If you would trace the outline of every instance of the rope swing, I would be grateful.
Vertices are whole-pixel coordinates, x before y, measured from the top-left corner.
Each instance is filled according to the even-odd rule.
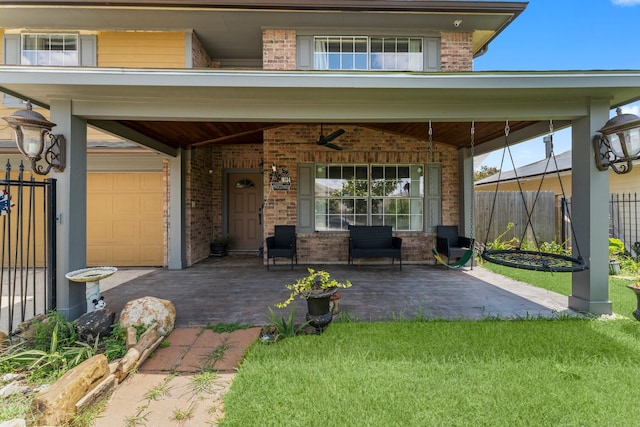
[[[530,210],[526,207],[526,201],[520,180],[518,176],[509,145],[508,138],[510,129],[508,119],[505,126],[505,144],[495,189],[492,207],[489,218],[489,223],[481,256],[486,261],[501,265],[522,269],[550,272],[574,272],[588,269],[588,265],[582,258],[570,215],[567,213],[573,238],[573,243],[577,257],[547,252],[542,252],[532,223],[532,214],[541,191],[542,185],[552,159],[554,163],[563,198],[565,194],[552,143],[543,174]],[[524,210],[527,216],[527,222],[518,246],[512,249],[490,249],[487,242],[493,219],[500,180],[506,152],[509,154],[523,205]],[[520,245],[523,241],[528,228],[530,228],[533,236],[535,250],[522,250]],[[553,124],[550,120],[550,136],[552,142],[553,132]]]

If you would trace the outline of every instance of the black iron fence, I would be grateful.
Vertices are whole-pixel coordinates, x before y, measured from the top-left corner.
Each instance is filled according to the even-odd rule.
[[[11,333],[17,324],[40,313],[44,313],[56,307],[56,254],[55,250],[56,180],[52,178],[37,182],[34,176],[25,177],[24,167],[21,162],[18,172],[12,172],[11,164],[7,161],[5,174],[5,178],[0,180],[0,294],[2,303],[0,307],[0,331]]]
[[[640,258],[640,230],[639,226],[640,218],[640,200],[637,193],[611,193],[609,200],[609,218],[608,222],[609,236],[620,240],[624,243],[627,253],[637,258]],[[564,241],[569,237],[571,232],[569,220],[571,209],[571,198],[567,198],[561,200],[562,224],[561,234]]]

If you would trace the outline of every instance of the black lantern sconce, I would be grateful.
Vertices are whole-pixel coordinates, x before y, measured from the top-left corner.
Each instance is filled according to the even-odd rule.
[[[632,169],[634,160],[640,159],[640,118],[633,114],[623,114],[620,108],[616,109],[617,116],[606,122],[604,127],[597,131],[603,135],[597,135],[593,138],[596,166],[600,171],[605,171],[610,167],[615,173],[620,174],[629,173]]]
[[[17,111],[10,116],[2,117],[15,132],[17,147],[22,154],[29,159],[33,172],[40,175],[47,175],[52,168],[61,173],[65,167],[65,155],[66,141],[62,135],[55,135],[50,133],[51,129],[56,125],[45,118],[40,114],[32,110],[32,104],[28,101],[26,105],[26,110],[21,110]],[[44,158],[46,166],[37,163]],[[48,136],[49,142],[44,141]]]

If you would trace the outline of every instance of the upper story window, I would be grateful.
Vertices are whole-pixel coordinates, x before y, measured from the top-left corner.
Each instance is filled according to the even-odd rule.
[[[408,37],[376,37],[354,36],[315,36],[314,41],[314,69],[321,70],[393,70],[424,71],[423,39]]]
[[[48,66],[79,66],[78,44],[78,35],[74,34],[39,34],[41,33],[22,34],[21,65]]]

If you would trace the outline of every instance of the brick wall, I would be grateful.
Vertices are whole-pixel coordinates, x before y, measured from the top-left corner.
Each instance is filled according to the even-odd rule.
[[[195,33],[192,33],[192,68],[220,68],[220,63],[212,60],[204,49],[202,45],[197,37]]]
[[[473,71],[472,33],[465,33],[461,32],[449,33],[443,32],[441,35],[441,71],[445,72],[462,71]]]
[[[212,168],[212,147],[200,147],[187,152],[188,158],[186,168],[186,190],[185,194],[186,214],[186,220],[187,264],[190,265],[209,256],[209,247],[212,237],[212,228],[214,213],[214,174],[209,173]]]
[[[263,70],[296,70],[296,30],[267,29],[262,31],[263,49]]]
[[[289,169],[292,180],[291,190],[285,191],[272,191],[264,208],[264,227],[265,235],[271,235],[275,224],[296,224],[297,166],[297,162],[368,163],[417,163],[428,162],[428,142],[370,130],[355,126],[340,125],[347,132],[334,142],[344,148],[342,152],[319,147],[315,143],[319,133],[319,126],[291,125],[264,132],[264,165],[270,165],[275,162],[278,168],[285,167]],[[298,256],[301,263],[327,262],[332,263],[345,263],[348,257],[347,232],[328,232],[326,233],[298,233]],[[442,163],[443,177],[443,197],[442,201],[443,223],[456,225],[459,211],[458,194],[457,152],[454,147],[435,143],[434,161]],[[419,261],[432,260],[431,250],[435,239],[434,234],[403,232],[395,234],[403,238],[403,258],[407,261]],[[327,135],[336,130],[339,126],[325,126],[324,131]],[[265,194],[268,193],[268,174],[264,175]]]

